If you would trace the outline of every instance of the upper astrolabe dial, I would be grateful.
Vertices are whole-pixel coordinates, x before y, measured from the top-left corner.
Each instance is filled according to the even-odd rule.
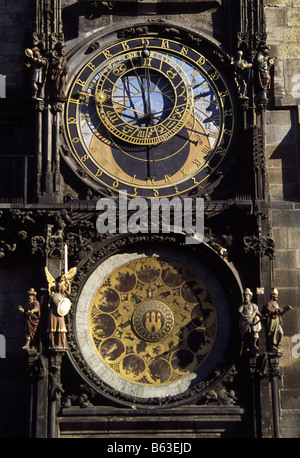
[[[181,72],[175,60],[170,59],[166,60],[158,53],[150,53],[146,47],[140,51],[135,51],[130,59],[124,58],[111,67],[98,81],[94,95],[98,114],[100,118],[111,134],[126,142],[142,145],[154,145],[165,141],[173,136],[182,129],[191,113],[193,102],[189,79]]]
[[[217,314],[213,299],[205,283],[189,269],[179,263],[166,259],[158,259],[149,257],[131,261],[114,270],[98,288],[91,305],[89,326],[94,348],[100,360],[98,360],[103,376],[113,375],[145,387],[175,383],[186,378],[195,378],[198,370],[209,355],[214,345],[217,329]]]
[[[99,184],[120,192],[126,191],[129,196],[162,197],[177,195],[190,190],[204,181],[215,171],[219,169],[230,148],[235,130],[235,110],[230,88],[218,68],[201,52],[174,40],[150,36],[146,38],[139,37],[117,42],[99,52],[88,61],[71,83],[65,113],[66,131],[73,158],[83,171],[82,177],[87,173],[95,187]]]

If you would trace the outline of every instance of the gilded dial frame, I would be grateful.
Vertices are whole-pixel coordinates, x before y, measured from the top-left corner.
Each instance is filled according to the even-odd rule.
[[[107,187],[116,192],[127,192],[128,196],[157,197],[173,196],[187,192],[205,182],[221,166],[231,147],[236,129],[236,121],[234,97],[229,85],[216,64],[205,54],[205,46],[202,50],[175,39],[163,38],[155,34],[146,37],[140,36],[116,42],[94,54],[73,79],[70,85],[65,112],[66,138],[81,175],[87,174],[93,188]]]
[[[126,404],[165,406],[184,403],[189,399],[199,398],[228,372],[239,349],[234,330],[231,306],[232,294],[240,294],[238,284],[232,284],[233,277],[230,271],[222,271],[226,282],[230,276],[231,289],[229,293],[212,268],[203,262],[199,256],[180,245],[180,237],[176,243],[175,253],[173,243],[157,243],[155,249],[147,245],[135,245],[141,237],[120,239],[94,252],[87,262],[78,267],[78,283],[75,279],[76,296],[72,297],[73,306],[68,316],[68,327],[69,355],[79,373],[99,393]],[[150,328],[146,320],[158,323],[155,329]],[[199,251],[210,256],[205,246]],[[103,252],[110,251],[110,256],[103,259]],[[147,319],[148,311],[152,317]]]

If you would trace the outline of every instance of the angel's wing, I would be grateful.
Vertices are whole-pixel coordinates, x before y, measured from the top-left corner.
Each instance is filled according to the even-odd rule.
[[[66,281],[71,282],[76,274],[77,270],[77,269],[78,268],[74,267],[70,269],[67,273],[62,276],[62,281]]]
[[[47,267],[45,267],[45,272],[48,283],[48,290],[50,295],[52,292],[53,287],[55,287],[56,282],[54,278],[49,271]]]

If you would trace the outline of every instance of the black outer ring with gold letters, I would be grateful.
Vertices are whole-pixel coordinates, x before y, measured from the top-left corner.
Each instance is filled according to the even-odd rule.
[[[107,187],[117,192],[126,191],[129,196],[154,197],[164,197],[182,194],[201,184],[216,171],[220,168],[232,145],[236,127],[236,119],[234,99],[231,89],[217,67],[205,53],[205,45],[201,51],[174,39],[160,38],[154,34],[146,37],[140,36],[116,42],[94,55],[84,66],[73,80],[70,87],[65,112],[65,120],[68,143],[78,166],[87,173],[94,188]],[[126,86],[120,83],[123,76],[130,80],[130,74],[139,79],[144,75],[151,79],[152,89],[147,91],[136,90],[135,95],[140,94],[152,98],[159,107],[152,115],[156,120],[154,125],[134,125],[132,121],[126,121],[124,117],[125,109],[130,113],[142,112],[138,121],[150,114],[137,109],[137,105],[130,106],[132,99],[129,95],[122,109],[111,95],[118,85],[125,96]],[[165,117],[159,118],[159,111],[168,113]],[[169,95],[169,106],[165,106],[166,95]],[[145,48],[149,55],[147,59],[143,53]],[[167,85],[169,93],[164,94],[164,89]]]

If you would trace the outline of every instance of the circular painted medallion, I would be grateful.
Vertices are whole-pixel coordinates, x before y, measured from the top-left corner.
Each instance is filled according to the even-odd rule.
[[[134,312],[132,319],[132,324],[136,333],[142,340],[154,342],[160,341],[167,337],[172,331],[174,323],[174,316],[170,308],[162,302],[157,300],[149,300],[139,305]]]
[[[182,264],[170,259],[149,256],[133,259],[112,270],[95,290],[89,312],[89,325],[90,335],[95,351],[100,358],[101,376],[108,379],[117,375],[128,382],[145,387],[144,396],[148,393],[146,387],[175,384],[186,379],[187,382],[195,377],[197,372],[209,355],[215,343],[218,325],[217,312],[213,297],[205,282],[198,274]],[[133,388],[128,384],[128,391]],[[120,382],[124,390],[124,382]]]

